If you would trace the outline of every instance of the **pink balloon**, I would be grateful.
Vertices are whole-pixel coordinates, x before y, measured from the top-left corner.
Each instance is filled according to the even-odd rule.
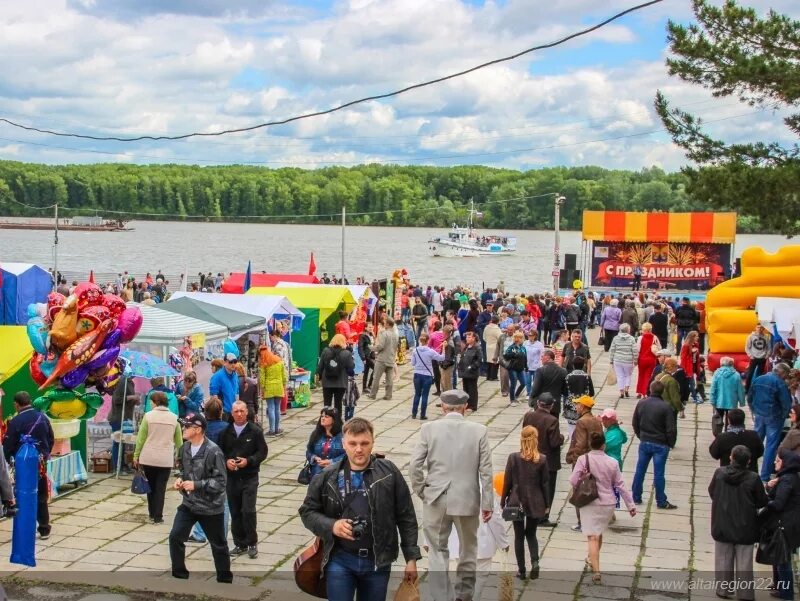
[[[121,337],[120,342],[125,343],[132,341],[141,329],[143,321],[143,317],[140,310],[135,307],[127,307],[120,315],[118,319],[118,328],[121,333]]]

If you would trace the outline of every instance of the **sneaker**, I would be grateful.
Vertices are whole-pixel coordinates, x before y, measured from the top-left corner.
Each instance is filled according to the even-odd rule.
[[[50,537],[51,536],[49,532],[45,534],[40,534],[40,540],[48,540]]]
[[[415,419],[413,420],[417,419],[417,416],[413,414],[411,415],[411,419]]]
[[[538,562],[535,562],[532,567],[529,574],[529,579],[532,580],[536,580],[539,578],[540,572],[540,568]]]
[[[555,522],[553,522],[548,519],[539,523],[538,526],[544,528],[553,528],[557,527],[558,524]]]
[[[201,544],[206,544],[207,540],[199,538],[194,535],[190,535],[186,542],[188,543]]]
[[[517,406],[519,404],[518,401],[514,400],[512,400],[511,402],[510,400],[509,406]]]
[[[248,548],[238,547],[240,546],[235,546],[228,552],[232,556],[238,556],[244,554],[248,552]]]
[[[667,502],[663,505],[658,506],[659,509],[672,510],[679,508],[677,506],[670,503],[671,502]]]
[[[247,552],[249,559],[253,559],[257,558],[258,554],[258,549],[256,545],[252,545],[247,548]]]
[[[581,524],[577,524],[571,527],[571,529],[572,531],[577,532],[581,532]]]
[[[420,419],[422,421],[428,420],[429,419],[425,416],[421,416]]]

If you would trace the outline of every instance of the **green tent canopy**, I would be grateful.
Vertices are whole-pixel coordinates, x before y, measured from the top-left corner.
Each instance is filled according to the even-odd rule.
[[[183,297],[157,305],[162,309],[177,314],[224,326],[228,328],[231,337],[235,339],[251,331],[262,330],[266,328],[266,318],[234,310],[186,297]]]

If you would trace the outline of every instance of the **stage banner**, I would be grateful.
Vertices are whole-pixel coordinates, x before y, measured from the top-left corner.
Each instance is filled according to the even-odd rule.
[[[635,277],[636,266],[641,269],[641,288],[658,289],[708,289],[724,280],[730,268],[730,244],[668,243],[639,243],[594,241],[593,248],[591,282],[593,286],[630,287]]]

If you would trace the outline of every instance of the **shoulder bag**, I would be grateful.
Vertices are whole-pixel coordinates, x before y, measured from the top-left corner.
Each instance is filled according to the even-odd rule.
[[[782,522],[779,519],[774,529],[766,528],[762,529],[760,540],[759,540],[755,557],[756,563],[768,565],[774,565],[791,562],[791,551],[788,546]]]
[[[525,513],[521,503],[518,499],[518,494],[517,496],[517,504],[515,505],[506,504],[502,511],[502,517],[504,521],[509,521],[513,522],[520,521],[524,521]],[[516,483],[520,481],[516,472],[518,464],[515,459],[512,465],[512,472],[513,482]],[[509,501],[510,499],[512,495],[509,495]]]
[[[327,599],[327,587],[326,576],[322,569],[324,554],[323,540],[317,536],[314,541],[309,547],[302,551],[295,561],[293,569],[296,583],[299,589],[308,594],[318,598]]]
[[[591,472],[588,454],[585,456],[587,472],[581,478],[573,489],[569,499],[569,502],[579,509],[599,498],[596,481]]]
[[[151,493],[151,488],[147,479],[145,475],[142,470],[137,470],[131,484],[131,492],[135,494],[145,495]]]
[[[312,468],[311,463],[307,460],[304,465],[301,469],[299,473],[297,478],[297,482],[302,485],[309,485],[312,478]]]

